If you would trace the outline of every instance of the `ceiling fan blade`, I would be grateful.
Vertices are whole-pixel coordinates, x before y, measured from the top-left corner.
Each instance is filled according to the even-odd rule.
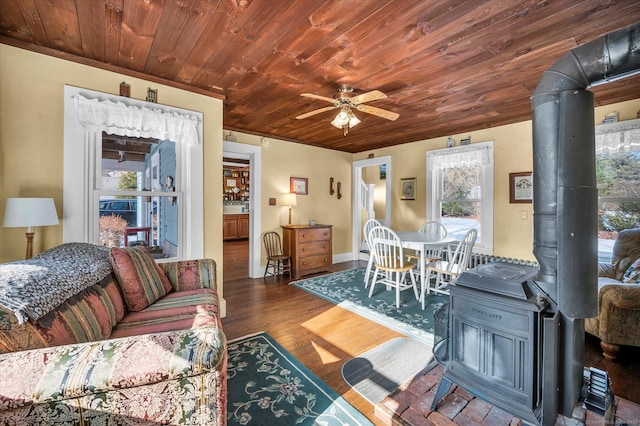
[[[360,104],[356,107],[358,111],[360,111],[381,117],[391,121],[395,121],[399,116],[399,114],[389,111],[378,108]]]
[[[322,100],[335,104],[336,104],[336,100],[326,97],[309,93],[302,93],[301,96],[307,97],[315,99]]]
[[[330,107],[326,107],[311,111],[307,113],[297,116],[296,119],[303,119],[314,115],[320,113],[331,110],[337,108],[334,106],[328,106]]]
[[[355,105],[361,104],[367,102],[375,100],[387,98],[387,95],[382,92],[378,90],[372,90],[374,91],[367,92],[350,98],[351,103]]]

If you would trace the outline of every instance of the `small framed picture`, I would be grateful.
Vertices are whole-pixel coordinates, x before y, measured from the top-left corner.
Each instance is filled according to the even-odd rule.
[[[509,180],[510,203],[532,203],[533,197],[533,181],[532,172],[520,172],[516,173],[509,173]]]
[[[236,187],[237,181],[236,183],[236,179],[227,179],[226,182],[226,186],[231,187]]]
[[[387,165],[385,164],[381,164],[379,167],[380,171],[379,176],[380,180],[385,180],[386,178]]]
[[[308,195],[308,178],[290,177],[290,192],[300,195]]]
[[[400,200],[415,200],[416,182],[416,178],[402,178],[400,181]]]

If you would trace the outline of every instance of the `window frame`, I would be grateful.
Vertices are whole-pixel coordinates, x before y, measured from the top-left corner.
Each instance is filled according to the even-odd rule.
[[[432,167],[431,164],[436,165],[438,156],[457,155],[462,152],[487,150],[486,163],[481,165],[480,172],[481,187],[480,196],[481,213],[479,238],[474,246],[474,252],[485,254],[493,254],[493,220],[494,184],[494,141],[487,141],[463,146],[426,151],[426,204],[427,220],[441,221],[440,197],[442,176],[442,167]]]
[[[63,242],[85,242],[99,244],[99,195],[107,195],[107,191],[101,191],[101,131],[85,131],[79,120],[74,98],[78,95],[140,107],[148,107],[149,103],[85,89],[65,85],[64,94],[64,180],[63,203],[64,208],[63,227]],[[203,146],[202,113],[157,104],[153,104],[154,111],[195,115],[200,118],[197,128],[199,143],[186,143],[182,141],[175,141],[176,156],[176,183],[181,186],[170,194],[180,198],[178,217],[178,253],[176,259],[202,258],[204,254],[203,221]],[[151,191],[144,194],[151,196],[168,196],[166,192],[158,191]],[[127,195],[127,192],[118,191],[118,195]]]

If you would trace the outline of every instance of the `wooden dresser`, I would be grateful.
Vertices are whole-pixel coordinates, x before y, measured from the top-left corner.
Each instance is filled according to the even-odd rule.
[[[302,276],[318,272],[328,271],[332,263],[332,225],[287,225],[283,227],[283,251],[285,255],[290,255],[292,260],[292,274],[295,279],[300,279]]]

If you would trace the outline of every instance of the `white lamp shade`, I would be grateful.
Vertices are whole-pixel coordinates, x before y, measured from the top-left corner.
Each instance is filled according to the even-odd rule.
[[[59,224],[58,218],[53,198],[7,198],[3,222],[3,227],[29,227],[55,225]]]
[[[340,129],[349,123],[349,115],[347,111],[343,110],[341,110],[336,116],[332,122],[330,123],[335,127],[336,127]]]
[[[359,124],[361,122],[350,110],[349,115],[349,127],[352,128]]]
[[[282,202],[284,206],[295,206],[297,205],[297,201],[296,194],[294,193],[284,193],[282,197]]]

